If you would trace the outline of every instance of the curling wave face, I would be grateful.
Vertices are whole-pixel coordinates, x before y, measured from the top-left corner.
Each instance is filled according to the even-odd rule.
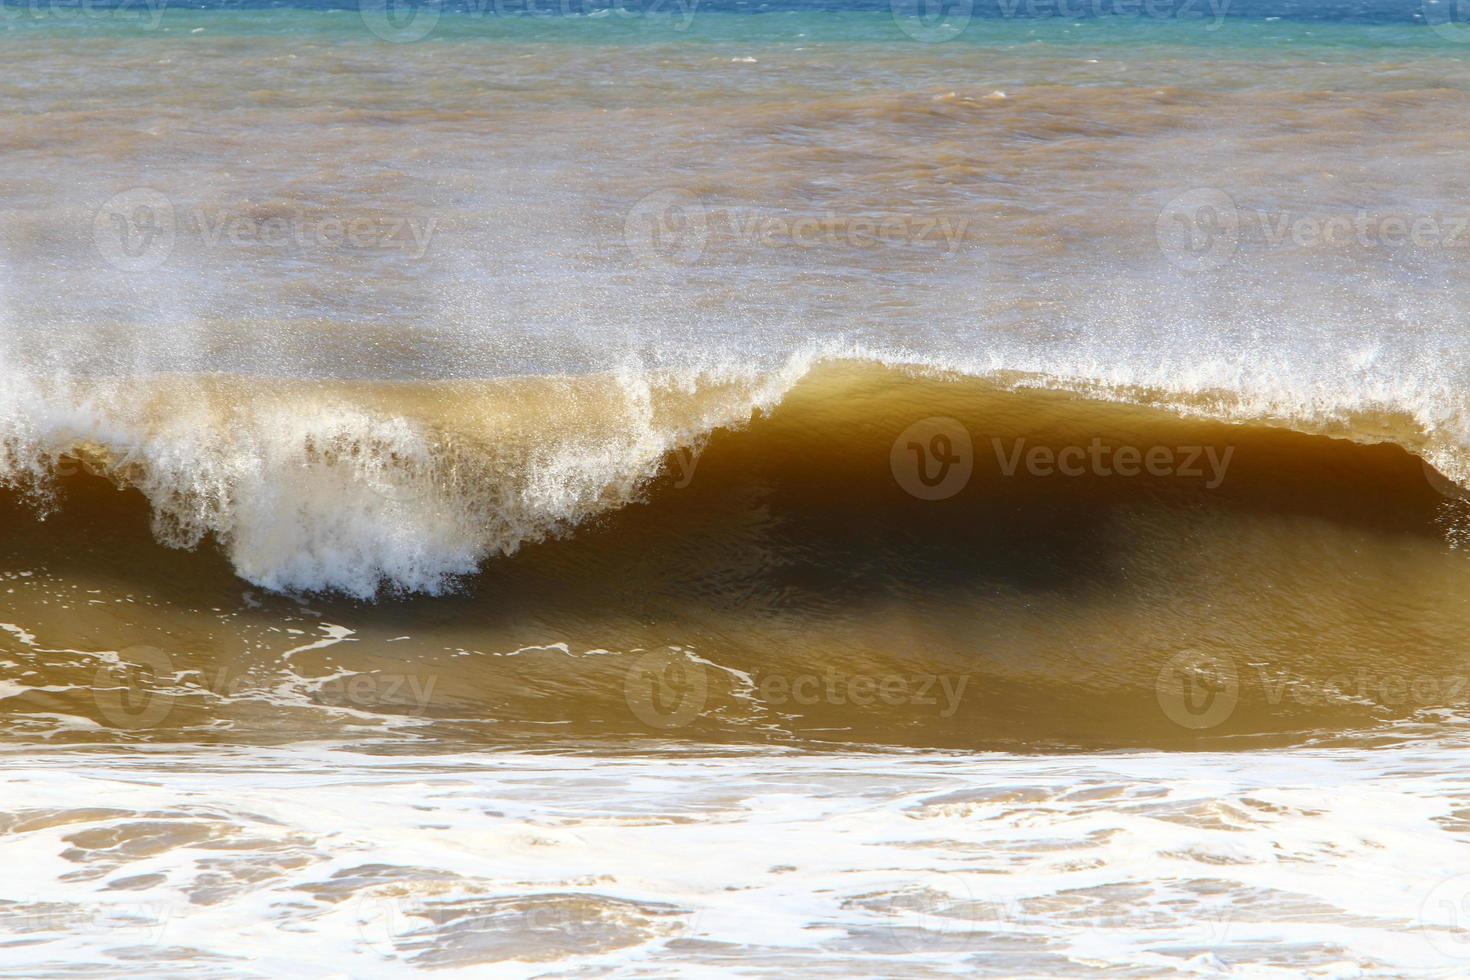
[[[920,497],[950,498],[964,488],[931,487],[904,468],[950,469],[927,444],[885,455],[861,435],[911,421],[922,430],[915,438],[966,441],[964,470],[974,467],[971,429],[989,434],[977,453],[1023,484],[1040,467],[1086,494],[1099,484],[1072,478],[1114,475],[1121,437],[1125,477],[1203,476],[1203,489],[1217,490],[1226,479],[1236,445],[1166,446],[1156,438],[1190,419],[1239,425],[1234,441],[1256,446],[1284,436],[1282,429],[1369,444],[1387,442],[1421,456],[1422,482],[1453,500],[1460,485],[1427,460],[1458,476],[1467,459],[1463,444],[1430,421],[1397,410],[1336,409],[1291,415],[1226,393],[1108,387],[1088,378],[1039,378],[1009,371],[978,377],[937,370],[852,360],[820,363],[795,359],[773,374],[650,378],[639,374],[435,383],[298,382],[179,376],[11,387],[0,410],[1,480],[45,514],[64,505],[65,477],[84,471],[144,495],[158,544],[189,549],[212,537],[244,580],[275,591],[340,592],[368,600],[382,593],[440,592],[493,556],[513,554],[525,543],[573,533],[580,525],[641,499],[656,482],[689,484],[711,436],[755,428],[739,437],[756,465],[782,473],[783,479],[816,482],[802,460],[822,458],[833,471],[855,470],[871,486],[874,464],[889,459],[892,482]],[[1072,405],[1071,446],[1055,446],[1057,405]],[[772,434],[785,428],[801,434],[804,444],[797,451]],[[759,424],[789,396],[780,428]],[[1101,427],[1123,428],[1105,447]],[[1420,480],[1399,491],[1412,498]]]

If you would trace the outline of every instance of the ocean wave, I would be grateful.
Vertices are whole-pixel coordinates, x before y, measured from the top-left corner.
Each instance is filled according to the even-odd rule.
[[[1456,660],[1470,569],[1463,550],[1470,505],[1406,446],[1433,443],[1404,413],[1336,412],[1310,419],[1242,421],[1243,405],[1162,393],[1022,375],[972,375],[848,358],[796,365],[789,376],[760,373],[657,386],[645,375],[397,385],[174,379],[95,396],[87,412],[53,413],[7,450],[13,491],[0,494],[8,560],[0,588],[21,649],[0,678],[0,723],[69,728],[60,738],[219,737],[350,726],[482,741],[680,736],[704,743],[826,743],[974,748],[1278,745],[1371,733],[1435,712],[1463,712],[1470,690]],[[89,697],[99,672],[125,662],[140,704],[173,705],[166,725],[135,727],[127,711]]]
[[[1187,419],[1238,426],[1216,440],[1270,456],[1282,431],[1395,447],[1420,457],[1402,494],[1453,497],[1470,477],[1463,418],[1440,404],[1312,400],[1220,387],[1203,371],[1168,389],[1101,369],[1040,373],[993,365],[965,365],[851,351],[843,356],[803,354],[772,370],[726,368],[690,374],[627,371],[580,377],[527,377],[485,382],[349,383],[182,376],[40,383],[14,380],[0,405],[0,479],[35,502],[43,516],[64,507],[66,481],[81,472],[99,475],[147,498],[155,540],[172,548],[195,548],[210,537],[223,549],[240,578],[276,591],[335,591],[366,600],[386,592],[439,594],[492,558],[559,535],[691,477],[713,433],[747,429],[779,411],[789,424],[747,433],[738,451],[750,465],[802,466],[802,458],[828,457],[824,444],[883,467],[863,480],[902,484],[887,442],[925,418],[974,419],[972,453],[989,456],[984,430],[1005,431],[1022,443],[994,452],[997,462],[1037,444],[1077,443],[1085,460],[1089,441],[1167,447]],[[1296,449],[1330,460],[1338,450],[1305,441]]]

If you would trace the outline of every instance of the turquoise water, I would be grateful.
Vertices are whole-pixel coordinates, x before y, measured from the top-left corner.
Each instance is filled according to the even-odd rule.
[[[181,35],[209,32],[237,35],[319,35],[339,41],[433,43],[476,39],[542,43],[613,44],[914,44],[935,57],[954,47],[1123,47],[1138,54],[1160,47],[1242,50],[1270,57],[1290,57],[1300,51],[1352,51],[1354,57],[1375,57],[1374,50],[1401,49],[1432,51],[1443,57],[1470,54],[1470,27],[1440,19],[1435,6],[1404,3],[1387,4],[1366,13],[1332,4],[1305,13],[1277,3],[1241,5],[1222,0],[1183,0],[1155,16],[1113,14],[1113,0],[1074,4],[1083,16],[1060,16],[1043,6],[1037,16],[962,8],[939,17],[917,16],[896,2],[894,9],[864,9],[865,4],[750,11],[685,0],[650,7],[583,7],[582,3],[544,4],[532,13],[521,3],[464,7],[404,4],[402,14],[310,4],[241,7],[237,4],[178,6],[144,0],[76,5],[25,0],[0,1],[0,35],[72,34],[80,36]],[[388,39],[373,34],[368,22],[387,25]]]

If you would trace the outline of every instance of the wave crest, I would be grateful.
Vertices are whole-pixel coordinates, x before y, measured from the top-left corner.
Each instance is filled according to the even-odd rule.
[[[1151,431],[1183,417],[1250,423],[1243,440],[1285,428],[1368,443],[1393,442],[1424,457],[1427,478],[1413,492],[1450,487],[1470,474],[1463,447],[1444,432],[1427,430],[1400,412],[1281,416],[1219,393],[1182,395],[1073,379],[998,373],[983,379],[910,365],[901,371],[868,362],[794,359],[778,370],[658,376],[634,371],[591,377],[530,377],[491,382],[374,383],[275,381],[171,376],[78,384],[14,384],[0,412],[0,481],[24,490],[48,511],[60,505],[59,487],[79,468],[146,496],[156,540],[173,548],[195,548],[208,537],[220,543],[240,578],[276,591],[337,591],[368,600],[383,591],[441,593],[489,558],[568,531],[641,498],[661,474],[692,469],[711,432],[742,426],[779,403],[798,420],[784,435],[754,438],[749,466],[764,456],[797,468],[835,442],[862,453],[860,431],[945,413],[992,412],[1002,430],[1055,432],[1064,415],[1075,439],[1088,431],[1087,417],[1108,401],[1118,407],[1099,426]],[[1014,392],[1039,388],[1068,391],[1043,405]],[[887,462],[887,444],[879,438],[868,455]]]

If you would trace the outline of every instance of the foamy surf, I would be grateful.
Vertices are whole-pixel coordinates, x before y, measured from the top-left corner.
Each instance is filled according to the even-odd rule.
[[[9,753],[4,784],[9,805],[0,852],[26,886],[0,909],[6,976],[35,976],[65,963],[99,978],[148,972],[183,977],[414,975],[529,977],[593,971],[624,975],[786,974],[822,968],[859,976],[1012,975],[1110,976],[1122,969],[1157,976],[1454,976],[1462,973],[1468,935],[1445,909],[1470,887],[1458,866],[1463,745],[1427,741],[1401,753],[1296,751],[1275,755],[952,756],[928,754],[739,755],[679,752],[602,758],[550,753],[449,754],[413,760],[323,745],[270,749],[77,750]]]
[[[31,495],[43,509],[56,505],[55,480],[86,470],[142,493],[150,505],[154,535],[162,546],[194,548],[208,536],[222,546],[242,579],[274,590],[339,591],[365,599],[387,591],[436,593],[490,556],[505,554],[636,499],[676,450],[689,460],[712,429],[747,422],[752,412],[769,406],[802,372],[796,367],[768,376],[655,379],[637,375],[524,379],[486,384],[347,384],[180,377],[144,378],[11,388],[3,408],[3,483]]]

